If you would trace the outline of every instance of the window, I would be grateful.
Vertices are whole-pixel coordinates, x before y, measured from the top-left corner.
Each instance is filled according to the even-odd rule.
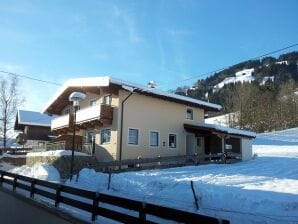
[[[139,130],[138,129],[130,128],[129,127],[128,134],[128,144],[134,145],[138,145]]]
[[[101,144],[106,144],[110,143],[111,135],[111,129],[104,129],[102,130],[101,131]]]
[[[95,98],[94,100],[90,100],[90,106],[94,106],[97,105],[97,100]]]
[[[96,136],[96,132],[94,131],[87,131],[85,135],[85,143],[93,143],[93,141],[94,141]]]
[[[107,105],[111,105],[111,95],[105,95],[103,99],[103,104]]]
[[[177,135],[175,134],[169,134],[169,148],[176,148],[177,146]]]
[[[189,109],[188,107],[187,112],[186,119],[193,120],[193,109]]]
[[[159,132],[155,131],[150,131],[149,136],[149,146],[156,147],[160,146],[159,145]]]

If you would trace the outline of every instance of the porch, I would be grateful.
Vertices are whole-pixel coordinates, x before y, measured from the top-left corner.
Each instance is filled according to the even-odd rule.
[[[251,139],[255,137],[255,133],[236,129],[228,128],[216,125],[197,122],[191,124],[187,123],[183,125],[186,132],[186,155],[191,156],[193,155],[198,156],[199,162],[219,162],[217,161],[229,162],[245,160],[250,159],[252,155],[252,149],[247,142],[251,143]]]

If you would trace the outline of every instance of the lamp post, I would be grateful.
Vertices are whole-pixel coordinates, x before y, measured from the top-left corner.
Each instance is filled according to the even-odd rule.
[[[73,92],[69,97],[69,101],[72,101],[73,103],[74,112],[73,129],[72,146],[71,164],[70,165],[70,180],[72,180],[73,175],[74,157],[75,140],[76,124],[76,113],[79,108],[79,105],[80,101],[84,100],[86,96],[84,93],[78,92]]]

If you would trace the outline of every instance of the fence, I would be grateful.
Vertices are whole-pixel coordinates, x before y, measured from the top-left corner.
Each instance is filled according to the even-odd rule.
[[[152,158],[142,158],[140,157],[137,159],[118,160],[107,162],[99,162],[94,166],[89,166],[89,168],[93,168],[97,171],[110,172],[116,172],[126,170],[154,169],[157,168],[167,168],[180,166],[191,165],[207,164],[212,163],[231,163],[236,162],[241,160],[241,155],[233,153],[225,154],[221,153],[221,154],[194,155],[180,156],[158,157]]]
[[[155,219],[157,218],[175,221],[181,223],[208,223],[212,224],[219,223],[227,224],[230,222],[226,220],[219,220],[215,218],[166,207],[120,197],[75,188],[55,183],[45,181],[2,171],[0,171],[0,184],[3,185],[3,183],[10,185],[15,192],[17,188],[30,192],[30,197],[33,198],[35,194],[42,196],[53,201],[57,208],[61,202],[62,203],[78,209],[89,212],[93,221],[99,216],[105,217],[123,223],[156,223]],[[124,210],[123,209],[127,211],[134,211],[135,215],[119,212]],[[76,200],[77,196],[85,200],[84,201]],[[84,202],[86,199],[90,199],[90,203]],[[43,188],[49,188],[52,192],[46,190]],[[69,196],[70,193],[73,197]]]

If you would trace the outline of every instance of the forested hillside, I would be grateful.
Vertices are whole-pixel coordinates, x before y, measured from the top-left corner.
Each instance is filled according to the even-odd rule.
[[[231,122],[231,126],[250,129],[259,132],[284,129],[298,126],[298,52],[293,52],[281,55],[277,58],[271,57],[266,57],[261,60],[246,61],[214,74],[208,78],[199,80],[195,83],[192,88],[185,87],[181,87],[176,90],[179,94],[186,94],[191,97],[204,100],[208,100],[211,102],[221,104],[223,107],[221,114],[236,112],[240,112],[237,120]],[[220,114],[211,114],[212,117]]]

